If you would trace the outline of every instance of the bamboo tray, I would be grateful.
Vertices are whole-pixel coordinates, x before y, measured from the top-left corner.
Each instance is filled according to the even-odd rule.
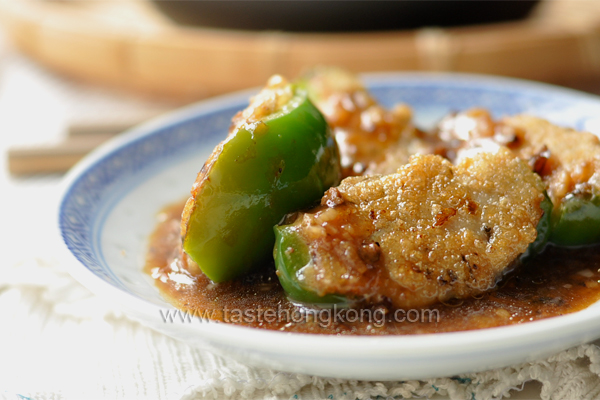
[[[316,64],[329,64],[343,66],[355,72],[401,70],[439,70],[497,74],[558,83],[568,82],[575,76],[581,78],[600,78],[600,2],[559,0],[542,2],[531,17],[524,21],[471,27],[371,33],[347,33],[315,34],[237,31],[180,27],[170,22],[143,0],[104,1],[0,0],[0,18],[7,35],[18,48],[43,64],[64,74],[89,82],[184,100],[192,100],[239,89],[263,84],[270,75],[278,73],[291,77]]]

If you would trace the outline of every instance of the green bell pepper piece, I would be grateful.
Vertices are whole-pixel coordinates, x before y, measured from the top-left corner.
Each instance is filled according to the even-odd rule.
[[[200,172],[182,216],[182,231],[183,249],[213,282],[221,282],[233,279],[264,263],[269,262],[275,240],[273,228],[288,213],[311,206],[318,201],[329,187],[338,184],[340,177],[339,152],[331,131],[322,115],[308,99],[306,92],[291,85],[292,97],[287,102],[270,113],[250,123],[241,124],[217,148]]]
[[[589,193],[581,195],[568,195],[562,202],[553,215],[553,228],[550,242],[560,246],[579,246],[588,245],[600,242],[600,196]]]
[[[279,280],[284,290],[292,301],[307,304],[317,304],[321,306],[329,306],[336,305],[344,307],[351,304],[352,300],[342,295],[330,294],[323,296],[319,295],[302,283],[302,269],[307,266],[312,262],[309,252],[309,248],[302,238],[297,229],[299,221],[295,224],[279,226],[274,227],[276,240],[273,254]]]
[[[549,240],[552,233],[552,220],[553,204],[547,193],[544,190],[544,200],[541,202],[540,207],[544,213],[540,219],[537,226],[537,235],[535,241],[529,245],[526,251],[520,257],[521,263],[526,263],[530,261],[544,250]]]
[[[276,241],[273,253],[280,283],[290,299],[300,303],[324,306],[336,305],[343,307],[353,304],[357,300],[336,294],[329,294],[321,296],[304,283],[302,277],[302,270],[312,262],[308,246],[299,231],[300,217],[294,224],[274,226]],[[545,248],[551,233],[551,215],[553,204],[545,192],[545,198],[540,205],[544,212],[537,225],[537,235],[536,239],[519,258],[519,262],[524,263],[528,262]]]

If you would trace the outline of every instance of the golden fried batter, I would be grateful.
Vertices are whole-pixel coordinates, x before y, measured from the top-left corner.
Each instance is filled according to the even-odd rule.
[[[548,194],[556,208],[569,193],[579,192],[596,193],[600,192],[600,140],[593,134],[560,127],[540,118],[524,115],[509,117],[497,122],[493,121],[488,111],[481,109],[471,109],[443,119],[439,124],[436,134],[441,140],[443,151],[438,152],[452,161],[457,161],[463,153],[471,154],[475,151],[495,150],[500,146],[507,146],[517,156],[528,162],[533,171],[539,174],[546,185]]]
[[[501,276],[510,269],[517,258],[537,236],[536,227],[543,213],[540,205],[543,199],[544,185],[528,166],[504,148],[497,153],[483,153],[463,160],[457,167],[438,155],[415,156],[395,174],[384,176],[352,177],[343,180],[339,187],[330,189],[324,196],[320,207],[300,216],[295,222],[309,247],[312,261],[302,271],[304,284],[321,295],[333,293],[357,297],[373,303],[390,301],[394,306],[404,308],[424,306],[453,298],[461,298],[478,294],[493,287]]]
[[[516,139],[509,147],[520,157],[529,161],[533,169],[541,176],[547,187],[548,195],[557,207],[567,194],[577,191],[595,193],[600,192],[600,140],[593,134],[560,127],[552,124],[545,120],[531,116],[521,115],[503,119],[501,123],[515,131]]]

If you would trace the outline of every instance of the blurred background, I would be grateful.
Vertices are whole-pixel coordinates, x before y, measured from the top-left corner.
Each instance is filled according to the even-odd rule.
[[[557,84],[600,93],[600,2],[595,0],[483,1],[205,1],[137,0],[105,1],[83,0],[0,0],[0,114],[0,127],[4,137],[5,164],[12,175],[64,171],[90,149],[124,129],[176,107],[208,97],[263,84],[270,75],[277,73],[292,78],[313,65],[338,65],[357,72],[411,70],[471,72],[516,77]]]

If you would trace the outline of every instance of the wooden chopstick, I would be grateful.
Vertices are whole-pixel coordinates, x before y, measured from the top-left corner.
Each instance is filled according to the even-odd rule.
[[[141,121],[137,121],[129,123],[91,121],[84,121],[86,120],[79,121],[77,120],[70,123],[67,129],[68,136],[73,137],[83,135],[111,134],[115,135],[124,131],[139,123]]]
[[[63,141],[54,145],[46,145],[10,148],[7,154],[9,172],[14,175],[22,175],[46,173],[58,173],[65,172],[87,154],[98,146],[114,136],[114,133],[91,133],[87,134],[75,134],[68,137]]]
[[[56,144],[17,147],[9,149],[7,155],[9,172],[14,175],[24,175],[46,173],[61,173],[66,171],[91,151],[107,140],[139,123],[139,121],[121,122],[107,122],[95,120],[89,121],[85,119],[80,120],[76,119],[70,122],[67,128],[67,137],[62,141]]]

